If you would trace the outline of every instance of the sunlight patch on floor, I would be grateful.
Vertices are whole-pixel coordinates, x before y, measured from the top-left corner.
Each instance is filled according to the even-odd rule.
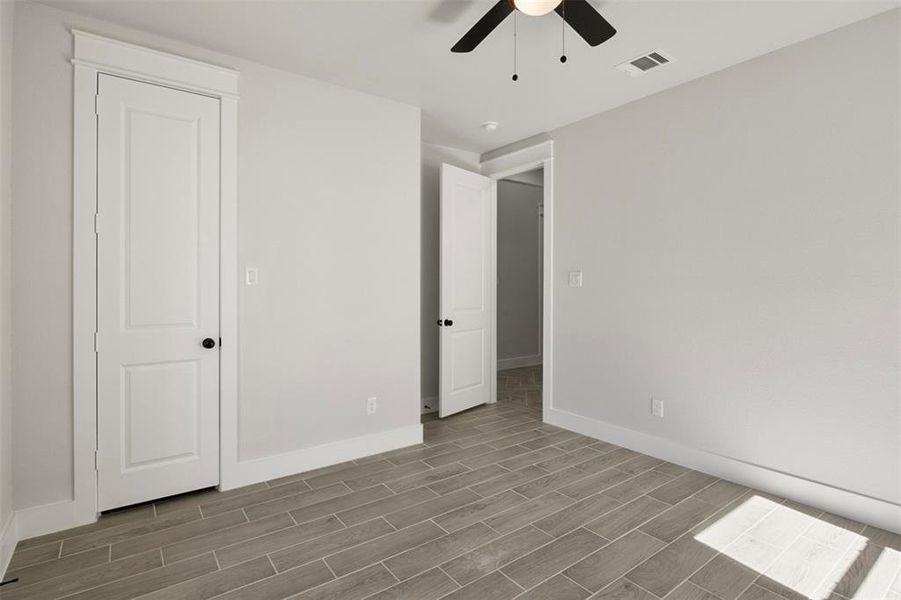
[[[816,517],[760,495],[754,495],[697,534],[695,539],[719,551],[727,558],[762,575],[755,583],[774,592],[792,597],[798,595],[815,600],[846,598],[854,600],[895,600],[901,586],[901,552],[874,544],[859,532],[862,528],[861,524],[830,516]]]

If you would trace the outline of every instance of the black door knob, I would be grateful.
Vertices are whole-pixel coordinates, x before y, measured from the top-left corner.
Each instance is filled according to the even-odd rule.
[[[202,342],[202,346],[207,349],[211,349],[215,347],[216,343],[214,339],[212,338],[205,338]]]
[[[441,319],[438,319],[437,322],[438,326],[442,326],[443,322]]]
[[[444,326],[452,326],[453,324],[453,320],[447,319],[445,319],[444,322]]]

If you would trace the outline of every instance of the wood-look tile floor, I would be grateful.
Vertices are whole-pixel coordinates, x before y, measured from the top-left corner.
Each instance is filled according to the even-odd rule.
[[[87,526],[23,541],[18,545],[5,579],[19,579],[0,588],[2,600],[74,598],[79,600],[332,599],[503,599],[776,600],[807,598],[901,600],[901,537],[543,423],[540,412],[540,371],[532,367],[500,373],[497,402],[444,420],[424,419],[424,444],[226,492],[206,491],[120,511]]]

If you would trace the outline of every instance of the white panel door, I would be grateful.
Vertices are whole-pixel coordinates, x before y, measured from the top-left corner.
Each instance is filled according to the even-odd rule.
[[[101,511],[219,484],[219,101],[213,98],[102,74],[98,83],[98,337],[98,494]]]
[[[439,416],[444,417],[490,401],[491,378],[495,377],[491,367],[491,288],[493,277],[491,272],[492,182],[489,178],[442,163],[440,181],[440,310]]]

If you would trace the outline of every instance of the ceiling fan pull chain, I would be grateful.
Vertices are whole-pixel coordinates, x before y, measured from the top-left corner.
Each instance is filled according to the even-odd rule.
[[[562,51],[560,59],[560,63],[566,63],[567,59],[565,48],[565,37],[566,27],[565,14],[566,0],[562,0],[560,8],[561,8],[561,35]]]
[[[517,71],[517,16],[515,10],[513,16],[514,18],[514,25],[513,48],[513,61],[514,65],[512,79],[515,83],[519,77]]]

